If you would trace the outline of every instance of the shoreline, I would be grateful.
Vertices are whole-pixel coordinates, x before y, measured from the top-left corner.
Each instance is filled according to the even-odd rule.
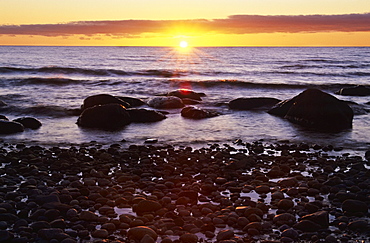
[[[370,175],[370,152],[354,156],[334,147],[291,143],[287,141],[268,145],[261,142],[245,143],[240,140],[232,144],[209,144],[203,147],[178,146],[153,144],[131,145],[125,148],[119,144],[103,145],[96,142],[72,145],[68,148],[22,144],[10,144],[2,142],[0,149],[1,174],[0,181],[3,187],[0,192],[1,230],[0,238],[6,242],[125,242],[169,242],[289,242],[298,241],[315,242],[324,240],[328,242],[359,242],[369,237],[370,221],[369,207]]]

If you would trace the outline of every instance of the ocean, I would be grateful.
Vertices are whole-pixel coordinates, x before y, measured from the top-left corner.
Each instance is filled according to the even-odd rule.
[[[361,152],[370,148],[370,111],[369,97],[341,96],[333,94],[344,87],[363,85],[370,87],[370,47],[209,47],[182,49],[167,47],[48,47],[26,46],[0,46],[0,100],[8,105],[0,108],[0,115],[6,115],[10,120],[20,117],[29,116],[37,118],[42,124],[42,128],[9,135],[0,135],[0,140],[6,143],[22,143],[58,146],[88,143],[92,141],[105,145],[116,143],[126,146],[133,144],[143,144],[148,139],[157,139],[159,144],[168,144],[182,146],[201,146],[217,143],[231,143],[238,139],[247,142],[261,141],[265,143],[277,143],[288,140],[293,143],[319,144],[323,146],[330,145]],[[145,101],[153,97],[180,88],[185,88],[206,94],[201,104],[197,106],[218,111],[221,115],[211,118],[199,120],[192,120],[181,117],[179,109],[168,110],[167,119],[153,123],[132,123],[118,131],[106,131],[79,127],[76,123],[78,117],[72,111],[79,108],[86,97],[98,94],[107,94],[139,98]],[[230,110],[227,105],[229,101],[241,97],[269,97],[285,100],[293,97],[308,88],[317,88],[333,95],[340,99],[358,103],[365,112],[354,117],[352,129],[334,133],[324,133],[311,130],[291,123],[284,119],[268,114],[266,110],[238,111]]]

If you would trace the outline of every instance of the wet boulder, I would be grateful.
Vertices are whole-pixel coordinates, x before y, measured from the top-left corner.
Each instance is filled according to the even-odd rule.
[[[0,134],[11,134],[21,132],[25,131],[24,130],[24,126],[20,123],[12,121],[4,120],[5,119],[0,119]]]
[[[294,103],[297,96],[293,98],[281,101],[276,104],[269,110],[268,111],[269,114],[281,117],[285,117],[285,116]]]
[[[199,119],[210,118],[219,115],[217,112],[208,110],[201,109],[194,107],[186,107],[182,109],[181,114],[184,117],[194,119]]]
[[[266,108],[270,108],[279,102],[280,102],[280,100],[273,98],[255,97],[251,97],[253,98],[238,98],[233,100],[229,102],[229,108],[235,110],[248,110]]]
[[[126,102],[121,99],[111,95],[107,94],[97,94],[99,95],[95,95],[87,97],[84,101],[82,106],[82,110],[98,105],[113,104],[118,104],[123,106],[126,108],[130,108],[130,107],[129,103]]]
[[[149,99],[148,105],[151,107],[158,109],[171,109],[180,108],[184,107],[184,104],[181,99],[175,96],[167,96],[165,97],[155,97],[150,100]]]
[[[25,128],[36,129],[40,128],[42,125],[42,123],[38,120],[36,118],[30,117],[22,117],[14,120],[13,121],[21,123]]]
[[[323,131],[336,131],[351,128],[354,113],[352,109],[344,102],[327,93],[324,92],[317,89],[308,89],[295,97],[282,103],[280,103],[269,111],[270,114],[278,115],[283,117],[294,123],[307,127],[308,127]]]
[[[127,109],[128,114],[129,113],[132,122],[137,122],[139,123],[152,122],[160,121],[167,118],[166,117],[163,113],[153,110],[141,109]]]
[[[7,120],[8,121],[9,120],[6,116],[2,115],[0,115],[0,120]]]
[[[130,116],[126,109],[122,105],[118,104],[108,104],[104,105],[100,105],[88,108],[84,110],[78,119],[77,124],[82,127],[96,128],[100,129],[115,130],[123,127],[131,122]]]
[[[138,107],[146,104],[143,100],[136,98],[130,97],[116,96],[114,97],[118,98],[127,103],[131,106],[129,107]],[[128,108],[127,106],[126,108]]]
[[[175,96],[182,99],[186,99],[184,98],[195,100],[201,101],[202,99],[200,98],[206,95],[203,93],[198,93],[188,89],[177,89],[179,90],[172,91],[168,93],[167,92],[167,96]]]
[[[343,88],[336,92],[336,94],[340,95],[349,96],[370,96],[370,88],[360,85],[358,85],[358,86],[346,88]]]

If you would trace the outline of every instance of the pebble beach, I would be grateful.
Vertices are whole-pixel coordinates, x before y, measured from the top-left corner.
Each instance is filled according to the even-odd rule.
[[[118,242],[149,243],[156,242],[169,243],[174,242],[183,243],[210,242],[231,243],[254,242],[268,243],[277,242],[368,242],[370,227],[369,209],[370,197],[370,151],[360,156],[344,152],[343,148],[302,143],[298,144],[283,141],[273,144],[259,142],[249,143],[238,140],[231,144],[210,144],[197,148],[180,146],[149,144],[124,146],[118,143],[106,146],[93,141],[68,147],[50,147],[19,143],[15,144],[0,143],[0,242]]]

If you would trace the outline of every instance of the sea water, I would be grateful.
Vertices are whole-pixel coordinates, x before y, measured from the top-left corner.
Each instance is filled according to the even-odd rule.
[[[7,116],[10,120],[19,117],[30,116],[39,119],[43,124],[40,129],[9,135],[0,135],[1,140],[8,143],[24,143],[53,145],[86,143],[92,141],[104,144],[120,143],[125,144],[142,144],[149,138],[157,139],[159,144],[186,145],[200,146],[213,143],[231,143],[237,139],[247,142],[262,140],[267,143],[275,143],[281,140],[288,140],[295,143],[305,142],[310,144],[331,145],[359,151],[368,150],[370,146],[370,132],[369,97],[339,96],[333,94],[341,88],[362,85],[370,87],[370,47],[208,47],[183,49],[168,47],[49,47],[27,46],[0,46],[0,100],[8,105],[0,108],[0,114]],[[79,109],[86,97],[98,94],[106,94],[135,97],[146,101],[153,97],[180,88],[185,88],[206,94],[199,107],[218,111],[221,115],[216,117],[200,120],[192,120],[181,117],[179,109],[168,110],[167,119],[153,123],[132,123],[118,131],[107,131],[77,127],[77,117],[72,111]],[[282,118],[270,115],[265,110],[237,111],[228,110],[227,102],[240,97],[269,97],[285,100],[299,94],[307,88],[317,88],[344,100],[358,103],[365,112],[354,117],[353,128],[336,133],[324,133],[315,131],[293,124]]]

